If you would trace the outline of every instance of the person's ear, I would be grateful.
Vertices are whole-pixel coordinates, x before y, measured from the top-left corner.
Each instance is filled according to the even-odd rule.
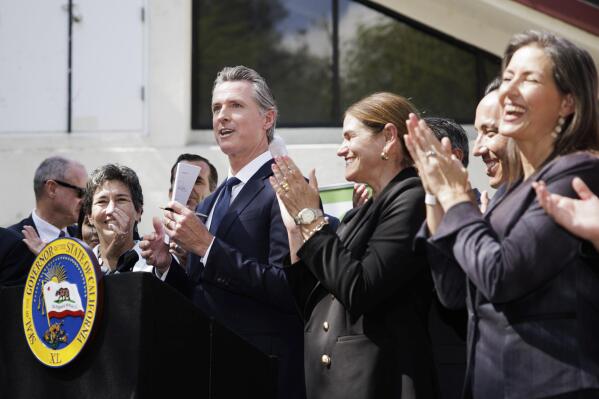
[[[274,123],[276,116],[276,110],[272,109],[268,109],[264,114],[264,130],[269,130],[274,124]]]
[[[387,123],[384,127],[381,133],[385,137],[384,151],[389,152],[393,146],[395,146],[398,140],[398,131],[396,126],[392,123]]]
[[[383,132],[385,139],[386,142],[393,142],[397,140],[398,138],[398,131],[396,126],[392,123],[388,123],[384,126],[382,134]]]
[[[90,224],[94,226],[94,228],[98,229],[97,228],[96,223],[94,217],[93,219],[91,212],[88,216],[87,214],[87,219],[89,223]]]
[[[561,103],[559,115],[564,118],[569,116],[575,112],[575,100],[572,94],[570,93],[564,96]]]
[[[44,184],[44,190],[47,196],[52,199],[56,198],[57,194],[57,188],[58,186],[56,182],[52,180],[47,180]]]
[[[454,148],[453,147],[452,152],[456,157],[458,160],[462,161],[464,156],[464,155],[463,151],[459,148]]]

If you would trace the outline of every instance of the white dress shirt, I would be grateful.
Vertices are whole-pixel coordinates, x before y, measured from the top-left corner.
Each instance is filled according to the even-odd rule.
[[[70,236],[66,228],[60,229],[46,221],[37,215],[36,208],[32,212],[32,218],[36,228],[39,236],[41,240],[47,243],[59,237],[61,231],[65,232],[65,237],[70,237]]]

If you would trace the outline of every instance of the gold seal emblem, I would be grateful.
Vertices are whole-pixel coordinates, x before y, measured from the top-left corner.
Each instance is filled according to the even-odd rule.
[[[49,243],[37,256],[30,270],[25,286],[23,301],[23,324],[27,343],[37,359],[44,364],[51,367],[61,367],[72,361],[82,350],[92,333],[101,299],[100,271],[97,261],[90,249],[81,241],[70,238],[59,238]]]

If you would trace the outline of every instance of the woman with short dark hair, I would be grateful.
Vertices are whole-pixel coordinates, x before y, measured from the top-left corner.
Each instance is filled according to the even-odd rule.
[[[93,249],[105,274],[109,274],[127,271],[138,271],[153,272],[153,267],[146,264],[145,259],[140,256],[139,241],[134,238],[135,226],[140,222],[143,209],[143,194],[137,175],[133,170],[125,166],[112,164],[107,164],[93,171],[87,185],[85,198],[82,207],[86,212],[87,217],[95,229],[100,243]]]

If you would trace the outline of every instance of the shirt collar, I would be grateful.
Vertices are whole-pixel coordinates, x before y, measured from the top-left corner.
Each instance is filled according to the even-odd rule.
[[[32,218],[36,228],[39,236],[41,240],[47,243],[59,237],[61,230],[56,227],[43,219],[37,215],[36,208],[32,212]],[[64,231],[66,237],[70,237],[66,228],[61,231]]]
[[[244,184],[248,182],[250,179],[264,164],[272,159],[271,151],[266,151],[260,155],[255,158],[241,169],[235,176],[237,178]],[[228,178],[233,176],[231,171],[229,168]]]

